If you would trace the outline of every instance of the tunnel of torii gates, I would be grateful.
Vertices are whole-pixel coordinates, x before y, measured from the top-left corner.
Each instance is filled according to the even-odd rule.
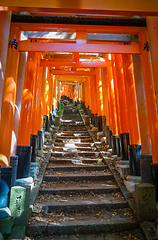
[[[0,108],[0,166],[10,166],[10,156],[16,154],[16,146],[30,146],[30,134],[36,134],[37,135],[43,125],[43,117],[52,113],[53,108],[56,109],[63,94],[77,101],[83,102],[92,114],[106,117],[106,124],[114,137],[129,134],[130,145],[136,146],[141,144],[142,154],[142,159],[152,159],[152,164],[158,164],[158,118],[157,114],[158,100],[158,76],[157,72],[158,60],[158,18],[155,16],[146,17],[147,26],[120,26],[65,24],[55,24],[11,22],[11,12],[7,11],[0,11]],[[41,31],[76,32],[76,40],[65,39],[59,40],[33,38],[26,40],[20,40],[21,31]],[[87,33],[108,33],[117,35],[115,40],[102,41],[96,40],[87,40]],[[137,41],[124,41],[117,38],[121,34],[129,34],[133,36],[138,35]]]

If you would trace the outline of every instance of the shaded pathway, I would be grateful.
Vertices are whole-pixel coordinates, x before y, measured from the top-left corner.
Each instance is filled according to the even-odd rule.
[[[39,192],[39,196],[35,203],[32,217],[27,228],[27,235],[32,237],[31,239],[55,239],[143,239],[141,232],[137,227],[137,223],[129,207],[127,202],[121,194],[112,174],[103,162],[100,154],[87,130],[77,109],[71,105],[65,105],[63,116],[54,146],[51,158],[47,167],[41,187]],[[120,233],[109,235],[114,231],[120,231]],[[82,234],[92,234],[85,236]],[[60,235],[65,235],[64,237]]]

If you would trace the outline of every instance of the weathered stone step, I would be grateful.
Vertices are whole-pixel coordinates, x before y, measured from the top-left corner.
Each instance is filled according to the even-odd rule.
[[[52,149],[55,151],[75,151],[73,150],[80,151],[96,151],[97,149],[96,148],[86,147],[78,147],[74,145],[67,145],[64,147],[65,146],[61,147],[57,146],[59,147],[56,146]]]
[[[83,173],[82,175],[82,173],[78,174],[70,174],[66,176],[59,175],[61,176],[55,175],[44,175],[43,180],[46,181],[76,181],[74,182],[79,181],[92,181],[92,182],[94,181],[109,180],[113,179],[113,175],[110,173],[99,173],[97,172],[96,174],[86,173],[88,174]]]
[[[57,139],[88,139],[91,137],[89,135],[85,136],[81,135],[80,136],[70,135],[72,136],[68,135],[64,135],[64,136],[57,134]]]
[[[57,138],[56,141],[57,142],[63,143],[66,142],[64,143],[68,142],[72,142],[72,140],[74,141],[77,140],[75,141],[79,143],[82,142],[92,142],[94,141],[90,138],[83,139],[85,138],[82,139],[78,138],[80,139],[76,138],[73,138],[73,137],[69,139],[63,138],[65,139]]]
[[[50,169],[57,171],[66,171],[64,172],[73,171],[78,171],[82,170],[87,171],[91,171],[106,170],[107,168],[107,166],[105,165],[96,165],[90,166],[92,165],[88,166],[87,165],[85,166],[86,165],[72,166],[53,166],[53,167],[48,165],[47,168],[47,170]]]
[[[60,195],[79,194],[84,194],[88,193],[88,194],[92,192],[95,194],[97,194],[102,193],[100,194],[107,193],[115,193],[119,191],[119,187],[112,185],[105,184],[105,186],[95,186],[94,183],[92,187],[90,184],[86,184],[90,186],[77,187],[79,186],[70,186],[72,185],[65,187],[67,188],[59,187],[55,189],[53,188],[44,188],[39,190],[39,194],[45,195],[44,194]]]
[[[69,135],[70,133],[70,135],[75,134],[77,133],[78,135],[78,131],[74,130],[75,131],[70,130],[62,131],[59,130],[59,133],[61,133]],[[85,131],[80,131],[79,134],[88,134],[88,135],[90,134],[86,131],[88,130],[83,130]]]
[[[58,146],[63,147],[68,144],[73,144],[78,147],[83,147],[81,146],[88,147],[93,147],[94,145],[94,143],[85,143],[87,142],[82,143],[84,142],[80,143],[75,142],[67,143],[59,143],[55,142],[54,146]]]
[[[77,157],[77,156],[81,157],[85,157],[89,156],[88,157],[92,156],[95,157],[99,157],[100,153],[98,152],[83,151],[79,152],[75,151],[76,152],[52,152],[52,153],[51,155],[55,157],[63,157],[61,156],[66,157],[70,157],[68,156],[73,157]]]
[[[45,173],[46,176],[49,175],[64,176],[62,175],[67,176],[74,174],[76,175],[79,174],[77,175],[81,174],[81,175],[85,173],[86,174],[91,173],[93,175],[100,174],[104,174],[106,171],[106,173],[110,171],[106,169],[104,170],[96,170],[98,169],[91,171],[93,170],[89,171],[85,170],[81,169],[83,170],[79,170],[65,171],[66,172],[60,171],[55,170],[57,169],[47,168],[46,172]]]
[[[85,159],[75,159],[77,158],[73,159],[62,159],[58,158],[60,159],[50,159],[49,162],[53,164],[64,164],[62,165],[69,164],[77,164],[75,163],[80,164],[78,163],[84,164],[82,163],[89,165],[87,164],[92,164],[101,162],[103,160],[101,159],[96,158],[98,159],[87,159],[89,158]]]
[[[106,199],[107,200],[93,201],[80,201],[62,202],[44,202],[38,203],[42,208],[43,211],[47,213],[59,211],[67,212],[81,212],[91,210],[91,211],[95,211],[103,209],[109,210],[110,209],[126,208],[128,207],[128,203],[126,201],[116,200],[118,199],[114,200]]]
[[[83,215],[82,220],[72,220],[75,218],[68,217],[69,220],[61,221],[54,221],[52,217],[52,222],[46,221],[47,214],[46,216],[40,217],[39,222],[35,221],[34,225],[31,225],[27,226],[27,236],[39,236],[43,233],[47,234],[48,235],[53,235],[57,234],[57,235],[87,233],[85,234],[92,233],[108,232],[117,231],[121,231],[129,229],[133,229],[137,227],[137,225],[138,225],[136,221],[130,217],[126,217],[122,218],[118,216],[119,217],[111,218],[99,218],[94,220],[92,219],[87,220],[86,218],[85,220]]]
[[[68,127],[77,128],[75,129],[80,128],[85,128],[86,129],[85,125],[84,124],[79,122],[80,123],[73,124],[66,122],[68,123],[62,124],[64,123],[60,124],[61,129],[63,127]]]

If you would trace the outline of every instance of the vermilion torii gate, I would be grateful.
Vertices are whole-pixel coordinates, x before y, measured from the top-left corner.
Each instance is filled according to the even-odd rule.
[[[1,144],[0,145],[0,153],[6,156],[8,161],[5,165],[9,165],[14,115],[14,111],[16,96],[16,91],[19,61],[19,53],[24,52],[28,52],[24,82],[23,97],[21,107],[21,112],[19,128],[18,140],[18,144],[29,145],[30,133],[40,130],[42,115],[48,114],[47,110],[51,111],[52,99],[57,102],[58,81],[56,77],[62,75],[63,81],[66,75],[70,76],[73,75],[73,80],[79,81],[80,77],[84,76],[84,80],[82,84],[82,100],[86,102],[87,107],[90,106],[93,113],[101,115],[105,114],[107,118],[107,122],[114,135],[129,133],[131,144],[141,144],[143,154],[150,154],[150,140],[151,142],[152,156],[154,164],[158,162],[158,151],[157,147],[158,131],[157,105],[158,101],[157,92],[157,82],[156,65],[158,50],[153,48],[157,39],[151,37],[154,31],[157,21],[157,17],[147,17],[147,27],[133,26],[115,26],[87,25],[39,23],[22,23],[16,22],[12,23],[10,33],[8,49],[7,61],[6,62],[1,112],[0,133]],[[123,0],[118,4],[116,0],[114,6],[110,0],[107,6],[101,1],[90,5],[89,1],[76,1],[71,8],[67,8],[64,3],[60,3],[60,9],[46,1],[45,8],[40,0],[37,6],[29,1],[26,6],[19,2],[14,6],[7,1],[1,3],[1,10],[26,11],[33,11],[34,14],[41,11],[48,12],[54,11],[62,15],[71,12],[81,14],[88,13],[92,15],[109,14],[133,14],[157,16],[158,5],[157,1],[153,1],[153,5],[146,0],[143,6],[138,4],[137,1],[130,1],[128,7],[124,7]],[[76,40],[45,40],[31,39],[20,42],[20,31],[27,31],[57,31],[76,32]],[[132,42],[108,41],[109,42],[87,40],[87,33],[133,34],[139,35],[139,43]],[[76,53],[75,57],[65,62],[62,58],[58,61],[54,60],[41,59],[41,52],[61,52]],[[102,60],[93,60],[83,61],[79,57],[79,53],[96,53],[105,54]],[[34,130],[32,121],[35,111],[38,116],[36,123],[38,127]],[[0,12],[0,23],[6,16],[7,12]],[[6,38],[6,32],[9,31],[9,25],[5,32],[0,33],[1,39]],[[62,67],[76,68],[74,70],[63,70]],[[89,68],[89,71],[85,71],[84,68]],[[48,98],[45,102],[45,93]],[[82,72],[76,69],[82,68]],[[49,85],[49,93],[46,91]],[[23,127],[24,121],[27,126]],[[151,46],[151,53],[148,46]],[[23,141],[25,136],[27,140]]]

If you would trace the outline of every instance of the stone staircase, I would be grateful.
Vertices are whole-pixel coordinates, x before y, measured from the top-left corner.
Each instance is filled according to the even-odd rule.
[[[137,222],[130,209],[127,202],[121,194],[112,174],[108,169],[107,165],[103,163],[101,155],[98,151],[88,131],[87,130],[77,109],[75,109],[71,106],[65,106],[63,116],[54,146],[53,147],[52,155],[46,170],[41,187],[39,191],[39,196],[34,205],[34,211],[27,227],[27,236],[34,237],[31,239],[49,239],[50,236],[54,236],[85,234],[107,233],[107,232],[131,230],[137,228]],[[61,239],[67,239],[65,236],[65,238],[61,237]],[[138,240],[142,238],[134,238]]]

